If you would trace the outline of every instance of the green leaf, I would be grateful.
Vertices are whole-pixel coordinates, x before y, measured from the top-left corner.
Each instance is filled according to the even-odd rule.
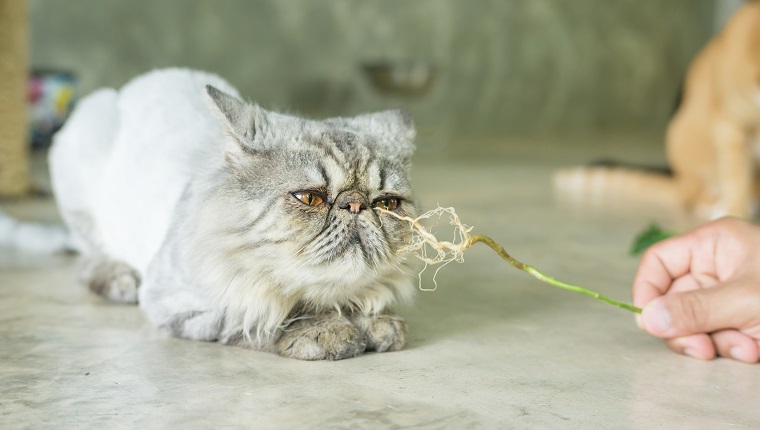
[[[662,240],[666,239],[675,235],[675,233],[664,231],[656,224],[652,222],[647,229],[637,235],[630,250],[630,255],[639,255],[652,245]]]

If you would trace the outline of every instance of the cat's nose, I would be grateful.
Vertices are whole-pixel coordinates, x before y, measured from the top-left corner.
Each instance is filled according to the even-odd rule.
[[[349,209],[351,213],[357,214],[364,208],[362,203],[360,202],[349,202],[348,205],[348,209]]]
[[[349,193],[340,200],[339,208],[349,210],[353,214],[359,214],[363,210],[367,209],[368,206],[366,205],[364,196],[357,192]]]
[[[366,209],[366,207],[361,201],[353,200],[349,200],[339,207],[343,209],[349,210],[352,214],[359,214],[362,210]]]

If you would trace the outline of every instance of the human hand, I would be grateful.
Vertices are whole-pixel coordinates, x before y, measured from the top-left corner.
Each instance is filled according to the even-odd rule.
[[[688,233],[656,243],[644,253],[633,283],[633,304],[644,309],[636,318],[639,326],[651,334],[665,339],[669,347],[676,352],[706,360],[713,359],[717,355],[755,364],[760,360],[760,228],[738,218],[723,218],[702,226]]]

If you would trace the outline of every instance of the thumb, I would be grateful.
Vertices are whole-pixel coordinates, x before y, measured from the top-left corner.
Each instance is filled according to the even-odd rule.
[[[670,294],[656,298],[647,304],[642,310],[641,321],[644,329],[651,334],[658,337],[667,338],[677,337],[700,333],[708,333],[727,328],[741,328],[744,316],[741,311],[744,307],[739,289],[731,285],[724,285],[710,288]]]

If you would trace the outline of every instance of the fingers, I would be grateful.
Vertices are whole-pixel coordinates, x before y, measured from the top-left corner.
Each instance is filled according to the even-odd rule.
[[[690,335],[666,340],[668,347],[675,352],[681,354],[689,356],[693,358],[704,360],[710,360],[716,357],[716,350],[712,340],[708,334],[701,333],[701,334]]]
[[[651,334],[665,338],[669,347],[676,352],[706,361],[718,355],[749,363],[757,363],[760,359],[760,341],[752,333],[757,331],[760,317],[757,311],[760,307],[760,294],[754,284],[743,282],[733,282],[728,284],[711,288],[677,292],[672,292],[654,300],[645,306],[640,317],[640,326]]]
[[[693,235],[685,235],[665,240],[656,244],[646,251],[642,257],[638,270],[634,279],[632,292],[634,305],[642,307],[652,300],[665,294],[669,291],[674,280],[678,279],[691,272],[695,252],[703,248]]]
[[[653,299],[669,292],[673,281],[689,273],[694,277],[703,288],[710,278],[724,280],[733,276],[736,269],[742,266],[748,254],[756,254],[753,250],[760,236],[760,229],[745,221],[729,217],[716,220],[688,233],[662,241],[649,248],[642,257],[633,284],[632,292],[634,305],[641,307]]]
[[[665,339],[669,347],[679,353],[708,361],[718,355],[749,363],[760,362],[760,229],[745,221],[731,218],[725,218],[705,225],[691,232],[659,243],[651,247],[643,256],[634,280],[632,293],[634,304],[644,309],[637,319],[639,326],[651,334]]]
[[[732,285],[725,285],[717,287],[669,294],[656,298],[644,306],[641,316],[641,324],[646,331],[655,336],[665,338],[672,338],[701,333],[709,333],[728,328],[742,328],[746,326],[748,316],[752,316],[753,309],[745,309],[747,296],[743,288]]]
[[[738,361],[749,363],[757,363],[760,358],[760,352],[758,346],[758,342],[750,337],[736,330],[721,330],[712,334],[712,339],[717,351],[720,356],[732,358]]]
[[[704,360],[709,360],[713,359],[717,356],[721,356],[748,363],[757,363],[760,359],[760,342],[736,330],[729,329],[715,332],[712,335],[702,334],[691,335],[665,340],[670,349],[677,353],[689,356],[693,358]]]

